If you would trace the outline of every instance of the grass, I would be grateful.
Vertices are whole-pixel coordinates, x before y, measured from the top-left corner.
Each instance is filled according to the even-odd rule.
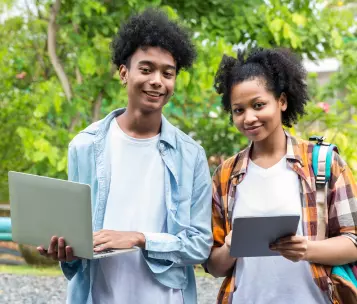
[[[62,272],[59,267],[56,266],[48,267],[32,266],[28,265],[0,265],[0,274],[3,273],[14,274],[23,275],[46,276],[61,276]],[[202,267],[198,267],[195,269],[195,273],[196,277],[212,277],[204,271]]]
[[[0,274],[3,273],[16,274],[21,275],[25,275],[46,276],[59,276],[63,274],[58,266],[46,267],[35,266],[25,265],[0,265]]]

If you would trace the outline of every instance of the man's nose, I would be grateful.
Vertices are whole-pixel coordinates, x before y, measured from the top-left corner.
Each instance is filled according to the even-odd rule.
[[[150,81],[150,84],[156,87],[161,87],[162,85],[161,74],[158,70],[157,72],[152,73]]]

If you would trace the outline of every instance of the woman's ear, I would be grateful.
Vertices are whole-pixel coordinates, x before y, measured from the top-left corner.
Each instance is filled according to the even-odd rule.
[[[285,93],[282,93],[279,98],[278,102],[280,103],[281,109],[282,112],[286,111],[288,104],[287,97]]]

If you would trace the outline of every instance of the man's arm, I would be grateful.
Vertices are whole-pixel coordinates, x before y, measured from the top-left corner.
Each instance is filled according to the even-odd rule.
[[[75,148],[75,147],[70,144],[69,143],[68,154],[68,180],[71,181],[78,182],[79,180],[78,163],[77,158],[77,154]],[[63,272],[65,276],[70,281],[77,272],[81,266],[81,264],[82,264],[80,259],[73,259],[70,261],[64,262],[60,262],[60,265]],[[59,250],[59,255],[61,255],[63,260],[67,260],[66,252],[68,251],[68,246],[64,248],[65,252],[63,252]],[[59,246],[58,249],[62,249]]]
[[[164,233],[144,233],[145,237],[145,249],[149,258],[160,260],[165,260],[166,265],[168,260],[174,263],[183,265],[194,264],[199,264],[204,262],[208,258],[212,244],[211,217],[211,201],[212,193],[211,180],[206,156],[204,150],[200,149],[197,158],[194,171],[194,181],[190,211],[190,225],[175,235]]]

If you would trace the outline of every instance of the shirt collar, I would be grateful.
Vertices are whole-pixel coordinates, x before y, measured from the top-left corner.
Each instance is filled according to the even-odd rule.
[[[231,179],[246,173],[251,152],[253,146],[253,142],[251,142],[248,147],[239,153],[238,153],[232,170]],[[298,140],[294,137],[289,134],[286,130],[284,130],[287,140],[287,151],[286,155],[287,161],[292,162],[292,163],[297,162],[303,167],[304,165],[302,161],[301,153]]]
[[[104,137],[108,131],[111,121],[116,117],[124,113],[126,108],[120,108],[115,110],[110,113],[102,120],[98,122],[93,124],[85,129],[84,132],[89,133],[95,134],[99,139]],[[162,115],[161,127],[160,136],[160,141],[165,142],[175,149],[176,149],[176,128]]]

